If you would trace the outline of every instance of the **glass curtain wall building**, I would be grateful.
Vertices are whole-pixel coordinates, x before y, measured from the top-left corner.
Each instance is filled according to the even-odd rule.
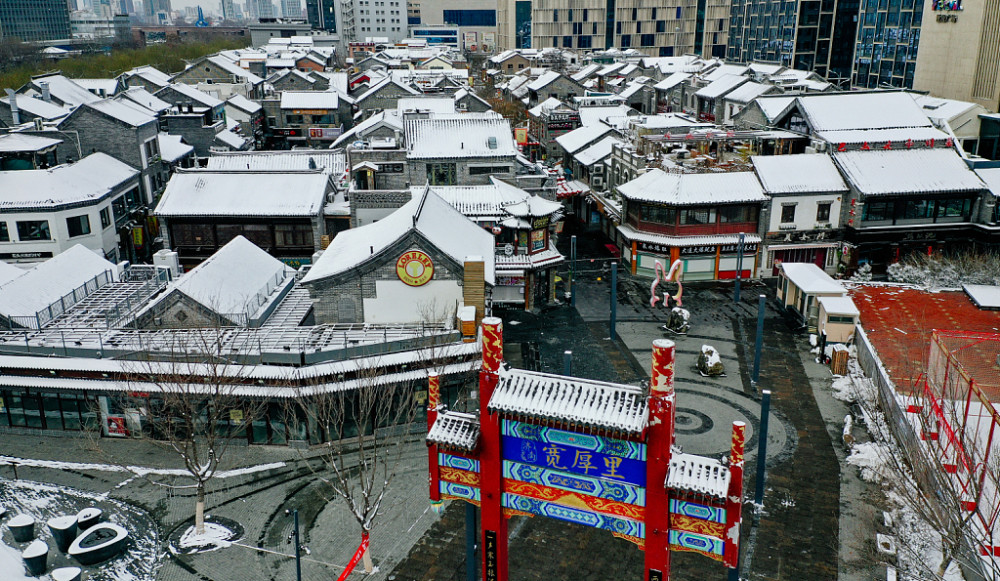
[[[0,0],[0,38],[13,39],[29,42],[62,39],[69,39],[71,35],[69,8],[66,0]]]

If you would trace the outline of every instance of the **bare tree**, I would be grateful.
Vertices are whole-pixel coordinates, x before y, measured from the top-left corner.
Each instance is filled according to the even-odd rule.
[[[246,429],[267,409],[264,397],[249,397],[248,393],[255,387],[250,380],[246,366],[234,363],[225,354],[224,329],[203,329],[172,334],[172,344],[155,352],[167,355],[155,360],[149,351],[141,352],[138,360],[125,363],[132,395],[148,396],[147,424],[142,428],[142,436],[177,455],[188,475],[194,480],[197,491],[195,514],[196,534],[204,534],[205,493],[208,484],[217,473],[234,441],[246,437]],[[270,387],[284,382],[268,381]]]
[[[409,426],[415,419],[418,407],[415,395],[415,381],[382,376],[382,365],[368,361],[371,365],[359,370],[355,379],[348,381],[346,389],[330,390],[322,385],[304,387],[290,403],[287,422],[291,426],[305,422],[322,443],[312,449],[310,456],[321,461],[314,473],[325,486],[327,500],[342,499],[359,525],[363,539],[367,538],[374,527],[400,463]],[[373,565],[369,549],[364,555],[365,570],[372,573]]]
[[[991,569],[992,579],[1000,579],[1000,570],[995,560],[973,562],[963,550],[964,545],[979,543],[984,532],[976,530],[977,520],[990,522],[997,517],[995,505],[1000,484],[1000,464],[986,447],[987,443],[968,425],[969,417],[965,412],[966,399],[940,398],[935,407],[915,389],[908,400],[923,411],[920,416],[914,415],[911,425],[893,430],[879,406],[874,384],[870,380],[854,377],[854,394],[864,410],[873,443],[856,445],[854,454],[871,456],[862,472],[865,478],[879,483],[890,502],[900,507],[902,516],[915,522],[896,524],[911,530],[909,535],[900,535],[899,551],[906,556],[906,565],[919,570],[921,578],[942,579],[953,562],[978,569],[984,566]],[[928,560],[927,551],[935,541],[924,534],[929,528],[936,535],[942,558],[938,563]],[[942,429],[944,424],[952,426],[954,431]],[[918,371],[910,377],[922,377]],[[921,433],[928,435],[926,440],[921,439]]]

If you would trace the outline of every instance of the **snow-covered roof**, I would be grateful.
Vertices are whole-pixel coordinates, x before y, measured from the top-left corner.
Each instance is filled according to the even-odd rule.
[[[850,190],[828,154],[798,154],[794,155],[756,156],[751,158],[756,172],[767,194],[783,194],[844,192]]]
[[[37,152],[58,145],[62,140],[39,136],[17,133],[9,133],[7,134],[0,134],[0,153],[31,152]]]
[[[430,186],[433,191],[464,215],[473,219],[490,219],[497,220],[509,214],[504,208],[531,197],[527,192],[491,176],[491,184],[481,185]],[[421,195],[426,186],[412,186],[411,191],[411,197],[417,197]]]
[[[977,168],[974,171],[986,185],[992,194],[997,197],[1000,197],[1000,168]]]
[[[671,455],[667,479],[665,484],[668,488],[713,496],[717,498],[726,498],[731,476],[729,470],[717,459],[682,453],[675,453]]]
[[[212,63],[239,78],[244,82],[248,82],[254,85],[262,83],[263,79],[255,74],[247,70],[242,68],[231,60],[221,56],[211,56],[206,59]]]
[[[981,309],[986,309],[995,310],[1000,309],[1000,286],[990,285],[964,284],[963,289],[975,305]]]
[[[781,262],[780,268],[785,277],[806,294],[831,294],[846,295],[846,288],[813,263]]]
[[[0,288],[12,280],[24,274],[27,271],[6,262],[0,261]]]
[[[115,94],[118,87],[118,82],[116,79],[94,78],[74,78],[73,81],[80,86],[100,96],[100,92],[103,91],[105,97],[109,97]]]
[[[460,114],[455,116],[442,116],[426,119],[408,119],[404,121],[404,130],[409,158],[460,158],[483,157],[513,157],[517,151],[509,121],[496,114],[473,116],[469,114]]]
[[[209,94],[199,90],[193,86],[182,83],[172,83],[168,87],[184,96],[209,108],[214,108],[223,104],[224,102]],[[156,92],[156,95],[160,95],[163,90]]]
[[[480,429],[478,417],[472,414],[450,411],[441,411],[433,424],[426,437],[427,441],[446,447],[472,452],[479,445]]]
[[[115,272],[116,266],[84,246],[78,244],[49,259],[0,287],[0,314],[9,317],[30,317],[106,271]]]
[[[293,270],[242,236],[237,236],[207,259],[172,283],[166,292],[160,296],[165,298],[173,291],[179,291],[211,311],[221,315],[253,315],[263,302],[264,298],[284,279],[294,274]]]
[[[543,112],[553,110],[560,107],[564,107],[567,109],[571,109],[556,97],[549,97],[543,101],[542,101],[532,108],[528,110],[528,114],[535,117],[541,116]]]
[[[745,76],[748,71],[750,70],[748,66],[739,64],[727,64],[723,63],[702,76],[703,80],[709,83],[711,83],[728,75],[732,75]]]
[[[641,63],[644,68],[655,68],[662,74],[668,74],[676,72],[696,72],[702,69],[713,61],[705,61],[695,55],[681,55],[683,56],[665,57],[649,57],[641,59]]]
[[[155,212],[159,216],[282,216],[313,217],[318,216],[324,203],[328,184],[328,175],[320,171],[276,172],[196,170],[178,170],[170,179]]]
[[[633,125],[649,129],[696,128],[716,128],[715,124],[699,122],[694,118],[682,113],[672,113],[674,112],[638,117],[633,120]]]
[[[785,68],[783,65],[771,63],[759,63],[755,62],[748,65],[751,71],[758,74],[767,76],[777,74]]]
[[[253,114],[261,110],[263,106],[239,94],[234,94],[227,100],[227,104],[231,105],[247,113]]]
[[[606,76],[615,73],[627,65],[623,62],[612,62],[614,63],[607,64],[596,73],[597,76]]]
[[[170,84],[171,76],[149,65],[138,67],[126,72],[125,75],[133,75],[138,76],[151,83],[160,87],[164,87]]]
[[[745,83],[750,82],[749,78],[744,76],[738,75],[728,74],[719,77],[706,86],[695,93],[695,96],[706,99],[716,99],[723,96]]]
[[[598,123],[588,126],[582,126],[574,130],[557,137],[556,141],[568,154],[573,154],[587,146],[598,141],[610,133],[616,132],[613,128],[603,123]]]
[[[345,132],[332,143],[331,147],[338,147],[366,137],[369,131],[374,129],[383,124],[393,129],[403,130],[403,125],[402,120],[396,111],[381,111],[364,120]]]
[[[859,316],[860,312],[850,297],[846,295],[841,296],[828,296],[818,297],[818,302],[828,314],[854,316]]]
[[[835,131],[824,131],[814,132],[817,138],[836,144],[844,143],[848,144],[894,142],[896,147],[902,147],[909,139],[915,143],[920,144],[928,140],[934,140],[938,142],[944,142],[950,136],[937,128],[927,127],[876,129],[862,129]]]
[[[78,106],[85,103],[89,103],[101,100],[102,98],[92,93],[85,88],[74,81],[60,74],[42,76],[31,79],[30,85],[37,95],[42,95],[42,83],[47,83],[49,87],[49,92],[53,98],[69,106]]]
[[[618,231],[629,240],[633,240],[666,246],[682,247],[730,245],[737,244],[739,240],[738,234],[709,235],[695,236],[672,236],[639,231],[626,224],[619,224]],[[761,243],[760,235],[750,233],[744,233],[744,244],[752,244]]]
[[[928,117],[907,93],[895,91],[878,91],[874,92],[858,92],[800,95],[796,99],[813,132],[864,129],[883,129],[928,127],[932,125]]]
[[[339,105],[339,95],[337,92],[315,91],[285,91],[281,92],[280,109],[296,110],[330,110],[337,109]]]
[[[385,218],[363,226],[340,232],[300,282],[306,283],[319,280],[346,272],[372,259],[382,259],[382,254],[390,247],[414,230],[440,251],[446,254],[459,264],[463,264],[470,255],[484,257],[486,282],[492,285],[494,281],[494,239],[492,235],[463,215],[427,186],[421,196],[415,196],[408,202]]]
[[[622,125],[629,117],[636,116],[638,113],[635,109],[626,105],[580,107],[579,112],[581,121],[581,125],[586,126],[596,124],[601,121],[605,121],[612,125],[617,126]]]
[[[394,78],[390,76],[385,78],[378,82],[362,94],[356,98],[356,102],[360,103],[361,102],[390,84],[393,84],[402,89],[406,92],[413,95],[420,95],[419,91],[403,83],[399,82]]]
[[[630,82],[619,94],[621,97],[627,99],[640,91],[647,86],[645,83],[637,82]]]
[[[24,95],[19,95],[15,97],[16,106],[22,111],[45,120],[53,120],[65,116],[71,112],[71,109],[67,107],[62,107],[54,103],[43,101],[42,99]],[[10,105],[10,99],[7,97],[3,97],[0,102]]]
[[[591,76],[597,73],[602,67],[600,64],[589,64],[582,68],[578,71],[571,75],[572,79],[578,82],[582,82]]]
[[[168,162],[173,162],[187,155],[191,154],[194,150],[193,146],[186,144],[182,142],[182,137],[178,135],[172,135],[160,132],[158,135],[159,150],[163,159]]]
[[[748,103],[774,89],[774,86],[750,81],[739,86],[724,96],[726,100],[738,103]]]
[[[929,95],[918,93],[908,93],[921,108],[928,117],[933,120],[948,121],[974,109],[982,107],[975,103],[964,101],[934,97]]]
[[[946,148],[922,149],[834,152],[833,158],[849,182],[862,193],[866,195],[971,192],[985,190],[986,186],[968,166],[954,149]]]
[[[549,216],[557,212],[561,211],[563,207],[561,203],[543,198],[537,195],[533,195],[516,202],[509,204],[504,207],[505,211],[513,216],[524,218]],[[508,188],[515,189],[514,187],[504,184]],[[498,180],[493,181],[503,183]]]
[[[532,418],[561,425],[571,424],[576,427],[597,431],[623,433],[633,435],[640,434],[647,426],[648,406],[643,390],[639,387],[523,370],[501,368],[499,382],[488,404],[488,409],[492,412]]]
[[[225,129],[215,135],[215,141],[234,150],[242,150],[247,144],[247,140],[243,137],[227,129]]]
[[[584,166],[589,166],[605,159],[611,155],[614,144],[622,142],[614,136],[607,136],[591,146],[579,151],[573,155],[577,162]]]
[[[651,170],[631,181],[618,186],[619,193],[627,199],[654,202],[672,205],[693,205],[762,202],[768,200],[754,172],[735,172],[692,174],[677,174],[667,173],[657,168]]]
[[[754,101],[760,108],[769,122],[774,122],[779,116],[790,108],[796,101],[796,96],[773,95],[769,96],[761,96]]]
[[[76,163],[59,165],[49,169],[8,171],[0,172],[0,182],[3,194],[0,198],[0,207],[6,210],[21,209],[47,209],[70,204],[85,204],[95,202],[114,191],[116,187],[138,175],[138,171],[104,153],[98,152],[89,155]]]
[[[544,73],[526,85],[529,91],[537,91],[542,89],[555,81],[562,76],[558,71],[549,70]]]
[[[685,82],[693,76],[689,73],[679,72],[675,72],[654,85],[654,89],[662,91],[668,91]]]
[[[408,111],[427,111],[433,114],[454,114],[456,111],[454,98],[450,97],[444,97],[435,96],[431,97],[413,97],[401,98],[397,100],[397,111],[401,113]]]
[[[212,170],[259,171],[274,171],[319,169],[335,176],[343,174],[346,169],[346,157],[343,151],[339,150],[270,150],[239,152],[223,152],[215,154],[208,158],[208,169]]]
[[[156,122],[156,117],[152,114],[111,99],[106,99],[85,104],[82,106],[94,109],[131,126],[137,127]]]
[[[158,113],[172,108],[171,104],[158,98],[141,86],[128,89],[116,97],[121,101],[135,103],[154,113]]]

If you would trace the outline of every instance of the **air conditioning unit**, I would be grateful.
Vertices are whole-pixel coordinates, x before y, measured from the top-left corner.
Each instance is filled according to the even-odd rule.
[[[809,147],[813,149],[818,153],[822,153],[826,152],[828,147],[828,143],[824,141],[812,140]]]
[[[598,163],[600,164],[595,165],[592,171],[593,175],[603,175],[604,171],[604,164],[602,163]]]
[[[591,183],[592,187],[597,188],[604,188],[604,180],[603,176],[598,176],[596,175],[591,177]]]
[[[780,224],[779,226],[779,230],[794,230],[796,229],[796,225],[794,224]]]

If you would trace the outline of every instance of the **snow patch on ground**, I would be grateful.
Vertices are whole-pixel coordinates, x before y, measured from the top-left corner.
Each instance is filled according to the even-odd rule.
[[[27,576],[25,570],[21,556],[20,551],[1,542],[0,543],[0,570],[4,581],[32,581],[36,578]]]
[[[196,533],[196,527],[193,525],[182,534],[179,544],[179,549],[190,549],[197,548],[201,551],[212,550],[229,547],[231,544],[230,540],[234,537],[233,531],[218,523],[208,522],[204,522],[204,533],[200,535]]]
[[[128,472],[138,476],[156,475],[171,476],[185,476],[190,474],[186,469],[160,469],[137,466],[124,466],[113,464],[85,463],[18,458],[0,455],[0,465],[10,465],[80,471]],[[217,472],[213,478],[226,478],[250,474],[287,466],[283,461]]]

